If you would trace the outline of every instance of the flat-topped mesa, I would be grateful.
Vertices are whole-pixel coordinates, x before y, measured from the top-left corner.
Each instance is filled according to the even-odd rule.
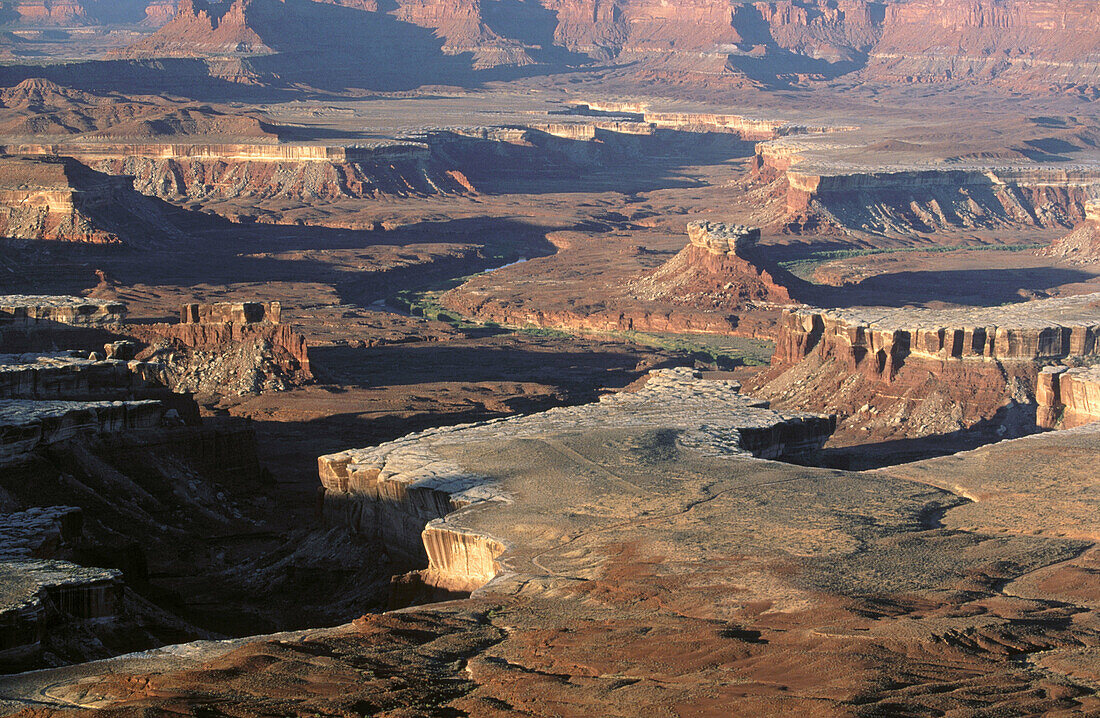
[[[877,308],[842,310],[800,309],[785,310],[781,318],[773,364],[794,364],[812,354],[843,360],[851,369],[890,381],[907,360],[922,360],[944,362],[967,360],[1041,362],[1076,357],[1100,356],[1100,294],[1033,301],[1005,307],[948,309],[944,310]]]
[[[279,301],[265,302],[224,302],[204,304],[200,303],[190,303],[181,306],[181,324],[233,323],[248,324],[264,323],[279,324],[281,315],[281,305]]]
[[[729,309],[753,302],[766,302],[789,304],[791,300],[787,288],[777,283],[772,274],[761,266],[762,254],[758,246],[761,230],[736,224],[694,220],[687,225],[689,245],[672,259],[647,276],[635,282],[631,287],[638,297],[650,300],[665,300],[701,308]]]
[[[744,257],[747,250],[755,248],[760,238],[760,228],[751,228],[743,225],[704,221],[691,221],[687,227],[689,239],[693,246],[701,247],[717,254],[733,254],[737,256]]]
[[[1100,365],[1095,366],[1071,368],[1062,366],[1045,367],[1039,375],[1036,393],[1037,409],[1037,425],[1043,429],[1072,428],[1100,420]]]
[[[604,396],[597,403],[466,425],[429,430],[375,447],[322,456],[318,461],[325,521],[370,537],[385,551],[412,567],[428,565],[416,582],[442,594],[468,592],[490,581],[500,569],[497,559],[507,547],[498,540],[454,527],[451,513],[489,501],[512,501],[497,488],[493,479],[468,467],[461,457],[462,447],[497,440],[501,437],[538,442],[555,433],[584,432],[589,429],[614,427],[674,432],[680,445],[709,455],[772,458],[802,458],[819,450],[835,428],[834,417],[799,413],[784,414],[768,409],[767,403],[740,395],[736,382],[704,380],[690,368],[653,371],[641,390]]]

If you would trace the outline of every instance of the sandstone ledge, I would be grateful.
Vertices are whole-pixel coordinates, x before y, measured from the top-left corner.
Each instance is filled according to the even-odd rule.
[[[653,371],[640,391],[607,395],[595,404],[555,409],[538,414],[421,432],[374,448],[347,451],[319,458],[319,474],[324,490],[324,511],[327,522],[373,537],[385,550],[414,564],[428,562],[424,580],[442,589],[469,591],[490,580],[498,571],[496,558],[507,549],[505,543],[456,528],[451,513],[491,502],[511,502],[511,498],[494,479],[447,457],[450,447],[483,446],[509,441],[546,441],[548,437],[613,427],[629,431],[666,432],[681,446],[710,457],[797,458],[819,450],[836,425],[832,417],[806,414],[783,414],[766,408],[768,403],[742,396],[736,382],[702,380],[690,368]]]
[[[774,364],[796,363],[812,353],[842,358],[852,366],[889,379],[908,358],[941,361],[970,360],[1005,361],[1039,361],[1100,355],[1100,293],[1082,296],[1034,301],[1003,307],[935,310],[915,308],[872,308],[825,310],[809,308],[785,311],[781,319]]]
[[[99,326],[120,322],[127,308],[121,303],[95,300],[72,296],[0,295],[0,329],[17,328],[32,328],[52,322],[62,324],[84,326]]]

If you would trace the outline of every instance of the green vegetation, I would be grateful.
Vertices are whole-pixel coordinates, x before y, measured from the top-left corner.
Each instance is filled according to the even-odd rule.
[[[493,322],[482,322],[464,317],[442,305],[441,298],[444,293],[462,284],[475,275],[468,275],[426,288],[403,290],[387,300],[387,303],[412,315],[446,323],[457,329],[473,333],[484,332],[509,332],[553,340],[564,340],[580,336],[636,344],[690,355],[693,359],[720,366],[729,367],[742,365],[759,366],[768,364],[774,350],[774,344],[763,340],[715,334],[679,333],[654,333],[631,331],[590,332],[533,326],[519,327],[506,327]]]
[[[616,332],[613,337],[641,345],[690,354],[696,359],[721,366],[735,366],[739,365],[760,366],[768,364],[774,351],[774,343],[763,340],[716,334],[677,333]]]
[[[801,259],[778,262],[779,266],[803,279],[808,279],[818,266],[828,261],[881,254],[910,253],[920,252],[929,253],[944,253],[960,251],[1002,251],[1013,252],[1040,249],[1046,244],[1025,244],[1023,245],[985,245],[963,246],[905,247],[820,251],[812,253]]]

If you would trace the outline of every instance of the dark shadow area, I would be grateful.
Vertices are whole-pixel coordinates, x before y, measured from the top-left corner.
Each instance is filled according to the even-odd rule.
[[[638,354],[620,349],[595,353],[591,351],[535,350],[517,348],[506,341],[488,342],[458,345],[424,342],[393,344],[367,348],[337,347],[317,347],[310,350],[311,367],[321,373],[320,378],[334,381],[342,386],[366,389],[389,388],[444,382],[476,383],[493,381],[541,383],[550,381],[570,392],[582,391],[588,397],[597,376],[601,387],[621,388],[634,378],[621,374],[626,369],[634,370]],[[486,399],[492,398],[487,390]]]
[[[81,243],[32,240],[6,240],[0,264],[0,286],[0,292],[31,294],[78,294],[96,285],[95,270],[103,270],[115,283],[125,286],[144,284],[185,287],[203,285],[279,282],[314,282],[333,286],[345,302],[367,304],[411,285],[419,286],[473,273],[521,258],[549,255],[556,250],[545,240],[547,229],[537,225],[501,218],[473,218],[415,224],[390,231],[254,224],[238,225],[216,216],[185,210],[161,201],[149,199],[162,205],[169,220],[184,233],[182,237],[146,246],[100,246]]]
[[[825,449],[821,456],[821,466],[856,471],[870,470],[959,453],[1004,440],[1030,435],[1040,431],[1035,425],[1036,405],[1012,405],[1001,408],[992,418],[981,421],[965,429],[945,434],[914,438],[893,440],[870,444]]]
[[[986,306],[1022,302],[1032,297],[1032,292],[1041,293],[1051,288],[1092,279],[1094,275],[1079,270],[1054,267],[1036,267],[1019,269],[920,271],[901,272],[877,275],[852,286],[838,287],[814,285],[794,277],[779,280],[798,300],[824,308],[839,308],[864,305],[898,307],[910,304],[939,301],[971,306]]]
[[[446,133],[434,134],[431,139],[433,155],[443,166],[458,167],[482,194],[531,194],[573,192],[619,192],[628,194],[699,185],[698,180],[682,175],[683,170],[694,165],[713,165],[753,156],[755,145],[732,133],[659,130],[647,136],[596,130],[594,137],[569,138],[534,129],[515,128],[522,131],[526,142],[521,144]]]

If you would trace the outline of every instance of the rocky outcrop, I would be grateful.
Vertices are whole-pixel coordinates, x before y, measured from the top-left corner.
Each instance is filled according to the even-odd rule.
[[[0,400],[0,464],[8,464],[22,459],[41,447],[63,442],[83,436],[162,427],[166,411],[162,402],[151,400],[137,401],[91,402],[56,400]]]
[[[1035,433],[1037,413],[1042,424],[1044,408],[1042,366],[1056,362],[1090,362],[1100,355],[1100,294],[1035,301],[987,309],[919,309],[787,310],[780,319],[772,367],[751,379],[750,390],[784,408],[837,413],[839,420],[833,446],[865,448],[844,460],[862,466],[911,460],[923,451],[938,451]]]
[[[1036,395],[1039,406],[1037,416],[1037,425],[1043,429],[1072,428],[1100,420],[1100,366],[1071,368],[1063,366],[1047,367],[1040,373]]]
[[[249,394],[283,390],[312,379],[306,340],[289,325],[280,324],[281,306],[279,302],[226,302],[210,304],[188,304],[181,307],[179,324],[128,325],[125,334],[145,345],[138,355],[139,359],[157,365],[162,382],[176,391],[197,393],[205,397]]]
[[[84,352],[70,351],[42,354],[0,355],[0,399],[56,399],[60,398],[103,399],[119,399],[156,388],[160,367],[143,362],[109,359],[91,358]]]
[[[740,395],[736,382],[702,380],[691,369],[655,370],[639,391],[605,396],[596,404],[558,409],[535,415],[427,431],[369,449],[347,451],[319,458],[319,473],[324,492],[324,517],[329,524],[348,527],[372,539],[389,554],[400,557],[413,566],[427,564],[418,581],[448,594],[471,591],[490,581],[500,570],[497,560],[507,546],[499,540],[455,526],[451,514],[490,502],[510,502],[512,498],[499,492],[491,478],[466,468],[450,448],[496,436],[535,441],[560,430],[579,431],[598,426],[665,427],[678,433],[682,444],[709,454],[789,458],[805,457],[819,449],[835,426],[832,417],[801,414],[781,414],[766,408],[768,404]]]
[[[1085,203],[1085,216],[1083,221],[1068,235],[1054,241],[1050,247],[1040,250],[1040,254],[1059,258],[1074,264],[1092,264],[1100,262],[1100,200],[1093,199]]]
[[[0,22],[9,22],[35,26],[78,26],[121,24],[135,24],[145,19],[151,24],[159,24],[168,19],[163,16],[167,12],[169,18],[175,11],[176,0],[4,0],[0,5]]]
[[[793,364],[812,354],[837,358],[851,368],[889,381],[906,361],[1009,361],[1040,362],[1075,357],[1100,356],[1100,294],[1043,300],[992,309],[886,309],[830,310],[798,309],[785,311],[781,320],[773,364]]]
[[[220,303],[206,304],[192,303],[181,306],[181,324],[232,323],[246,324],[265,323],[278,324],[281,316],[281,304],[277,302],[262,303],[258,302],[222,302]]]
[[[183,236],[156,203],[136,192],[130,179],[97,172],[68,157],[13,158],[0,157],[0,237],[7,238],[109,244],[123,243],[143,245],[158,243],[150,237],[175,238]]]
[[[191,56],[207,54],[241,53],[245,54],[268,53],[272,51],[253,27],[253,8],[262,3],[251,3],[246,0],[234,0],[230,2],[208,2],[204,0],[180,0],[174,17],[150,37],[142,40],[128,48],[126,54],[130,56]]]
[[[785,216],[781,219],[790,229],[801,230],[829,224],[879,233],[894,232],[933,231],[948,228],[985,228],[1006,226],[1069,227],[1085,219],[1088,201],[1100,188],[1100,173],[1089,167],[1026,166],[1000,167],[975,165],[961,168],[887,166],[875,167],[846,166],[840,150],[795,140],[779,140],[758,144],[753,164],[754,175],[760,180],[773,183],[786,197]]]
[[[123,303],[57,295],[0,295],[0,328],[6,329],[32,331],[51,328],[56,324],[79,327],[84,326],[93,327],[115,324],[121,321],[126,309]]]
[[[771,273],[760,265],[765,254],[758,245],[761,230],[731,224],[697,221],[688,224],[689,245],[668,262],[647,276],[633,283],[632,290],[640,299],[663,300],[695,307],[706,307],[730,310],[753,302],[790,303],[791,299],[787,289],[776,282]]]

